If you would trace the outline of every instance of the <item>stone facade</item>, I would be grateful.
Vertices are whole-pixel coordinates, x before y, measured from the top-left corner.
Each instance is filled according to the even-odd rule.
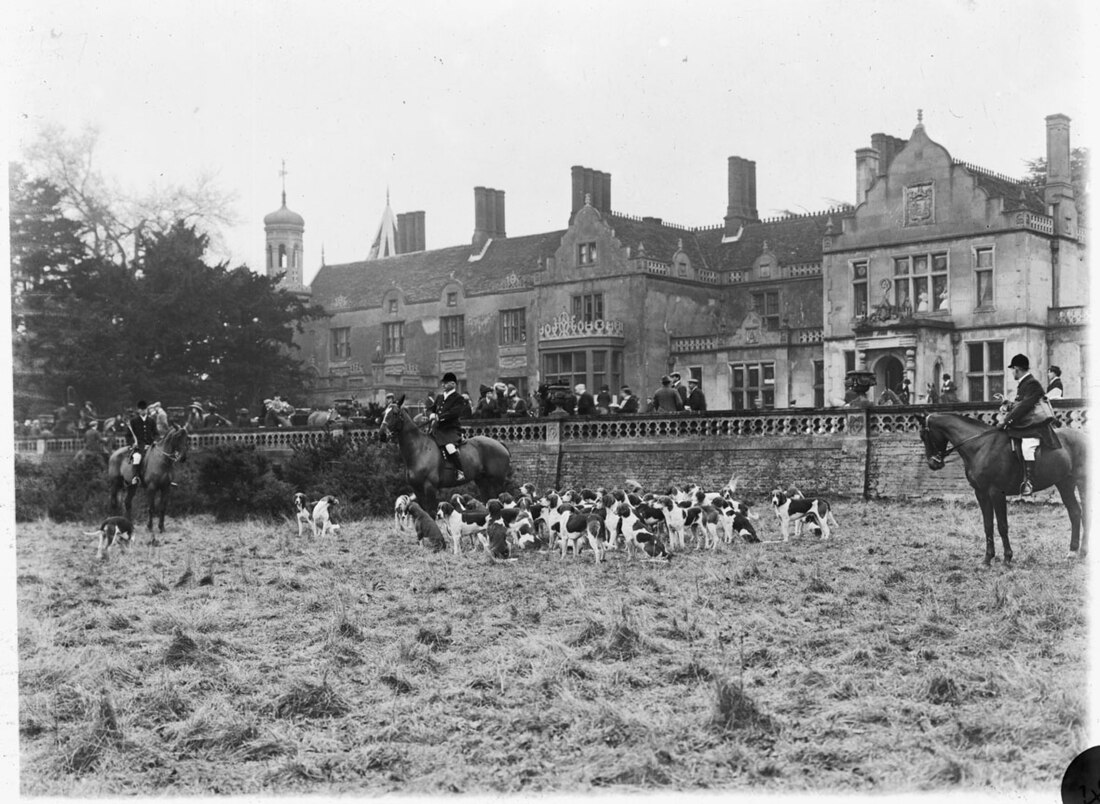
[[[646,400],[670,370],[699,377],[711,410],[843,405],[845,373],[857,369],[875,372],[877,395],[909,378],[915,402],[930,401],[924,391],[950,373],[964,402],[986,401],[1006,389],[1007,359],[1016,352],[1028,353],[1039,378],[1051,363],[1062,366],[1067,397],[1082,397],[1085,385],[1087,254],[1069,176],[1069,119],[1056,114],[1047,120],[1049,176],[1046,187],[1032,187],[955,159],[918,124],[908,140],[876,133],[871,147],[856,150],[857,204],[811,214],[764,220],[757,218],[755,163],[735,156],[728,161],[729,204],[721,225],[696,229],[611,211],[611,175],[575,165],[571,170],[570,212],[566,229],[532,235],[506,236],[503,191],[475,187],[474,232],[469,244],[429,250],[423,245],[424,212],[417,215],[417,234],[391,257],[321,267],[308,290],[332,317],[309,325],[298,341],[315,377],[309,402],[322,407],[338,396],[380,401],[388,390],[406,394],[414,405],[438,388],[440,374],[453,370],[476,402],[478,387],[502,380],[530,393],[542,382],[586,383],[593,392],[606,383],[614,395],[624,383]]]

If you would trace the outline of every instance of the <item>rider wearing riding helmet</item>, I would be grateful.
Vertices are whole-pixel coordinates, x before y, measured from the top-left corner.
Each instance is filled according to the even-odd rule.
[[[1032,495],[1032,476],[1036,455],[1043,433],[1050,429],[1046,426],[1047,418],[1039,421],[1033,416],[1028,416],[1045,395],[1044,386],[1031,374],[1027,355],[1017,354],[1012,359],[1009,366],[1014,378],[1018,382],[1015,399],[1011,404],[1001,425],[1001,429],[1015,434],[1020,440],[1020,450],[1023,457],[1025,477],[1020,489],[1020,495]]]
[[[453,372],[446,372],[442,378],[443,393],[437,396],[431,409],[429,420],[433,427],[432,434],[437,444],[441,446],[448,461],[455,467],[458,481],[463,480],[462,467],[457,446],[462,441],[460,421],[462,414],[469,409],[468,403],[457,391],[457,378]]]
[[[145,400],[140,400],[137,404],[138,414],[129,423],[129,428],[134,440],[132,455],[132,462],[133,474],[132,485],[136,485],[142,480],[146,454],[148,450],[157,440],[158,432],[156,420],[150,413],[149,406]]]

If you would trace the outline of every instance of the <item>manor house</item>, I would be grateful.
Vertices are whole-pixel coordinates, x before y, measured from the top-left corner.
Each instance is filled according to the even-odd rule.
[[[322,265],[309,287],[302,280],[303,217],[283,207],[265,218],[268,273],[325,308],[331,317],[310,323],[298,341],[313,378],[309,403],[321,406],[340,396],[379,401],[390,390],[416,403],[438,388],[442,372],[453,371],[476,401],[478,386],[504,380],[526,394],[542,382],[585,383],[592,392],[607,384],[615,395],[624,383],[645,399],[671,370],[700,379],[711,409],[820,407],[843,404],[845,374],[856,369],[875,373],[876,395],[908,378],[917,403],[949,373],[963,402],[987,401],[1006,390],[1007,362],[1017,352],[1027,353],[1040,380],[1049,364],[1061,365],[1067,398],[1083,396],[1086,383],[1087,266],[1084,228],[1071,176],[1070,118],[1056,114],[1047,118],[1046,184],[1031,185],[956,159],[918,123],[908,138],[874,133],[870,146],[855,150],[855,204],[812,214],[760,219],[756,207],[756,163],[734,155],[728,159],[728,205],[720,224],[690,229],[657,218],[613,212],[609,173],[573,166],[566,228],[510,237],[506,231],[504,190],[474,187],[474,230],[470,243],[426,250],[424,211],[393,214],[388,203],[369,258],[348,264]]]

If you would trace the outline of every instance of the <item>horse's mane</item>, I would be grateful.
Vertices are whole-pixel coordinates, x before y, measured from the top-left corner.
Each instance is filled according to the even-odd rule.
[[[160,442],[165,449],[171,448],[174,449],[180,442],[182,438],[185,442],[190,435],[186,427],[177,427],[172,429],[161,438]]]

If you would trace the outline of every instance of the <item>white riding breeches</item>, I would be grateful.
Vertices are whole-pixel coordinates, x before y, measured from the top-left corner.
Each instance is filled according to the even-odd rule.
[[[1024,461],[1034,461],[1038,447],[1040,446],[1040,438],[1021,438],[1020,443],[1021,453]]]
[[[456,454],[458,450],[456,445],[452,443],[448,443],[444,445],[444,450],[447,455],[452,455]],[[1032,453],[1034,455],[1034,449]]]

